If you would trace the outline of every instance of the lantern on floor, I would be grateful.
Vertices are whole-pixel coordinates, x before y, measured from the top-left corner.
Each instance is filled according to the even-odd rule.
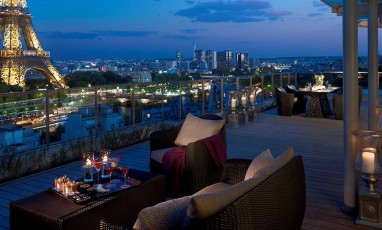
[[[353,134],[357,139],[357,156],[355,164],[356,169],[359,171],[365,184],[360,184],[358,198],[359,202],[358,215],[356,222],[358,224],[373,227],[382,228],[381,203],[381,193],[375,186],[377,179],[377,174],[381,174],[382,170],[381,145],[382,137],[382,133],[378,131],[364,130],[358,130],[353,132]]]

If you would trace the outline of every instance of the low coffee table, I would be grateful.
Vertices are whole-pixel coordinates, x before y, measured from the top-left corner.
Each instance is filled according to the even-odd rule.
[[[165,177],[161,175],[131,169],[128,176],[143,181],[140,185],[117,192],[85,204],[78,204],[66,198],[59,195],[54,191],[48,190],[10,203],[10,229],[26,229],[31,228],[36,229],[99,229],[99,224],[101,219],[106,219],[116,224],[128,226],[132,226],[137,218],[139,211],[146,207],[154,205],[165,200]]]

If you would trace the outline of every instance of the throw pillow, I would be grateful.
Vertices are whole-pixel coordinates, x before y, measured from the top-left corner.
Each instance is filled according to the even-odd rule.
[[[264,151],[256,157],[254,158],[246,172],[244,180],[246,180],[255,176],[256,172],[262,168],[270,164],[274,159],[269,149],[267,149]]]
[[[178,229],[179,226],[182,226],[184,218],[186,214],[188,204],[190,200],[189,195],[184,197],[178,198],[162,202],[150,207],[145,208],[139,212],[138,217],[132,229],[141,230],[163,230]]]
[[[178,146],[186,146],[190,143],[205,138],[221,133],[220,132],[225,123],[225,120],[208,120],[199,118],[195,116],[190,113],[189,112],[183,124],[179,133],[174,142]]]

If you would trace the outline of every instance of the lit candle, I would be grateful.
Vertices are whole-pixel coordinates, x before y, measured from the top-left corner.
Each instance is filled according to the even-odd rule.
[[[231,107],[235,108],[236,106],[236,99],[234,98],[232,98],[231,103]]]
[[[109,158],[105,155],[104,157],[103,155],[103,163],[107,163],[108,159]]]
[[[90,167],[91,165],[91,161],[92,160],[88,159],[86,161],[86,167]]]
[[[245,106],[247,103],[247,98],[244,96],[242,96],[241,101],[243,106]]]
[[[250,96],[250,103],[253,104],[255,100],[255,97],[252,93]]]
[[[375,153],[371,152],[362,152],[362,172],[367,173],[375,173],[374,160],[375,162]]]

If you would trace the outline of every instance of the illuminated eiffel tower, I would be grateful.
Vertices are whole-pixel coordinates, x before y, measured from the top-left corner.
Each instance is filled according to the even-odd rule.
[[[28,9],[26,0],[0,0],[0,33],[2,40],[2,48],[0,51],[0,60],[1,80],[9,85],[18,85],[25,88],[24,76],[29,69],[33,69],[41,73],[48,78],[48,79],[53,86],[59,88],[66,88],[65,84],[60,74],[50,62],[50,52],[43,50],[35,32],[31,19],[32,17]],[[22,39],[24,39],[26,49],[22,48],[23,44]]]

